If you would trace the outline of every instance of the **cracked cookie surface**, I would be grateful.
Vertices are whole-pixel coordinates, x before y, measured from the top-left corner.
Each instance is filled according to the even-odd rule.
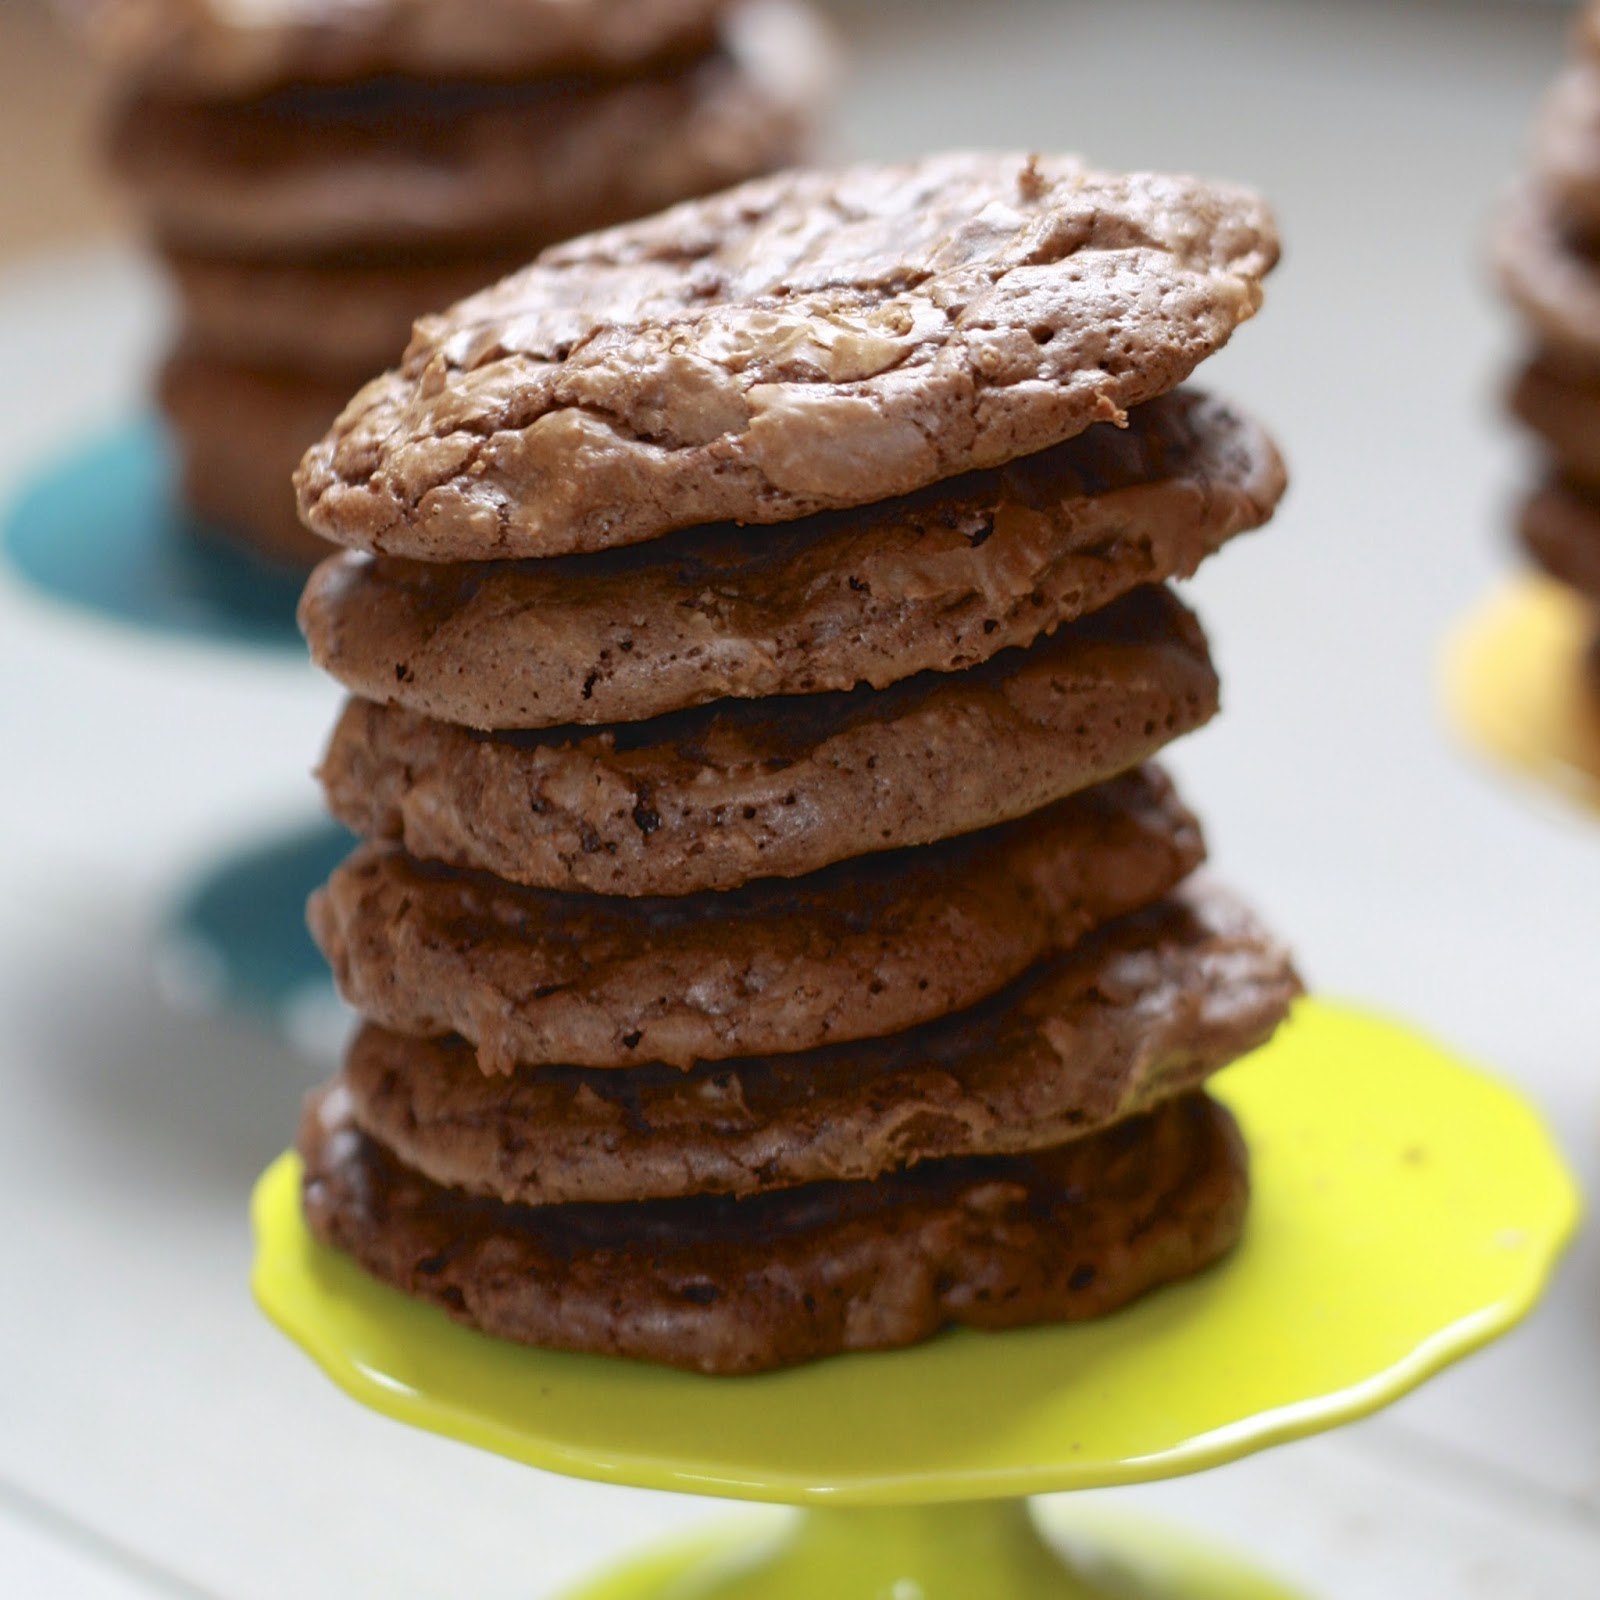
[[[1185,1092],[1271,1037],[1300,987],[1285,953],[1238,903],[1211,886],[1190,885],[1169,900],[1119,919],[968,1011],[887,1038],[680,1070],[656,1065],[613,1071],[529,1067],[506,1079],[487,1075],[460,1039],[414,1040],[366,1026],[351,1046],[340,1081],[350,1095],[352,1119],[411,1169],[449,1188],[515,1203],[611,1202],[710,1193],[755,1194],[820,1181],[864,1181],[923,1160],[1050,1149]]]
[[[1021,816],[1135,766],[1215,713],[1218,685],[1198,623],[1170,593],[1155,587],[1135,592],[1025,650],[1010,650],[962,674],[922,674],[881,691],[716,704],[647,722],[530,733],[478,734],[398,708],[353,699],[335,729],[319,773],[332,814],[363,837],[395,841],[416,857],[485,871],[527,886],[637,896],[732,888],[756,878],[799,876],[851,857],[949,838]]]
[[[633,721],[716,700],[880,688],[919,672],[964,670],[1105,604],[1138,585],[1187,576],[1225,541],[1268,520],[1285,485],[1282,461],[1264,432],[1235,408],[1184,389],[1138,408],[1123,431],[1103,424],[1055,449],[904,498],[760,531],[725,524],[606,554],[530,562],[438,564],[344,552],[311,577],[299,616],[316,664],[361,697],[480,730]]]
[[[620,1068],[659,1061],[677,1066],[752,1054],[809,1050],[834,1042],[888,1034],[967,1007],[994,992],[1052,951],[1068,948],[1101,923],[1157,900],[1197,866],[1203,854],[1199,830],[1163,775],[1152,768],[1122,776],[1018,821],[959,840],[844,863],[803,880],[774,880],[716,894],[633,900],[516,888],[490,876],[418,863],[392,847],[363,846],[312,899],[309,919],[345,999],[366,1018],[407,1037],[462,1034],[485,1072],[507,1073],[518,1063]]]
[[[682,527],[718,521],[769,523],[883,499],[1049,447],[1173,388],[1255,311],[1278,245],[1267,208],[1249,191],[1161,174],[1100,174],[1069,158],[950,154],[906,165],[788,172],[549,250],[520,274],[420,325],[402,367],[366,386],[297,476],[302,514],[335,543],[431,560],[543,557],[636,543]]]

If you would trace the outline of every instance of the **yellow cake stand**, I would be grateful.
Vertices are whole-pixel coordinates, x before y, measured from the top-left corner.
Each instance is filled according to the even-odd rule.
[[[1353,1010],[1304,1001],[1273,1043],[1220,1076],[1215,1089],[1240,1118],[1253,1151],[1254,1203],[1244,1242],[1221,1267],[1098,1322],[995,1334],[953,1333],[911,1351],[844,1357],[761,1378],[711,1379],[619,1360],[530,1350],[485,1338],[386,1288],[313,1240],[301,1221],[296,1160],[283,1156],[257,1186],[255,1293],[268,1315],[357,1400],[400,1420],[547,1470],[615,1483],[812,1508],[771,1528],[697,1541],[649,1557],[583,1591],[581,1600],[1241,1600],[1288,1600],[1287,1591],[1228,1558],[1139,1523],[1076,1520],[1064,1535],[1033,1520],[1024,1496],[1161,1479],[1205,1468],[1372,1412],[1516,1323],[1536,1302],[1579,1215],[1574,1185],[1538,1118],[1516,1094],[1407,1031]]]
[[[1444,689],[1451,718],[1469,743],[1501,764],[1559,790],[1591,808],[1600,809],[1600,698],[1584,660],[1596,632],[1596,609],[1571,590],[1543,577],[1529,576],[1507,585],[1467,619],[1448,643],[1444,661]]]

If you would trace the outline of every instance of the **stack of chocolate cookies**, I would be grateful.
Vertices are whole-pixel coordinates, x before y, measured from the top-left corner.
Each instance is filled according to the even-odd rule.
[[[305,449],[326,430],[354,389],[400,357],[415,317],[484,287],[549,244],[787,164],[803,148],[825,75],[823,38],[800,0],[259,0],[66,0],[113,63],[124,86],[108,132],[111,157],[145,213],[180,299],[181,333],[160,377],[159,396],[177,442],[187,502],[202,524],[230,531],[266,555],[307,566],[328,551],[299,524],[288,480]]]
[[[309,1224],[379,1277],[503,1338],[733,1374],[915,1342],[954,1322],[992,1328],[1098,1315],[1214,1261],[1239,1237],[1248,1193],[1244,1150],[1204,1080],[1272,1034],[1298,988],[1287,956],[1233,900],[1191,876],[1204,854],[1197,826],[1150,757],[1215,712],[1218,686],[1198,624],[1165,585],[1274,511],[1284,471],[1266,434],[1231,406],[1179,385],[1254,312],[1277,249],[1271,217],[1251,193],[1180,177],[1099,174],[1070,159],[949,155],[905,165],[787,174],[550,250],[520,274],[420,326],[403,367],[366,386],[300,468],[300,506],[318,533],[354,547],[313,574],[300,613],[316,660],[352,691],[320,772],[333,813],[366,840],[313,900],[312,925],[362,1023],[339,1077],[309,1103],[300,1134]]]
[[[1591,3],[1583,13],[1574,36],[1574,58],[1548,95],[1535,131],[1532,168],[1507,207],[1496,240],[1498,275],[1532,336],[1533,350],[1511,390],[1511,410],[1538,438],[1544,458],[1543,480],[1522,505],[1517,525],[1523,549],[1542,570],[1583,597],[1596,609],[1596,646],[1590,657],[1596,694],[1600,696],[1600,4]]]

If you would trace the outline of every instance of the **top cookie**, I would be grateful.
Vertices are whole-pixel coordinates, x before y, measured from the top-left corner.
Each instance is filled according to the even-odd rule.
[[[117,71],[142,84],[193,95],[229,96],[255,93],[290,82],[345,82],[384,74],[493,80],[593,71],[626,72],[667,56],[688,53],[708,44],[724,0],[57,0],[92,45]]]
[[[520,274],[419,325],[402,367],[363,388],[297,474],[302,515],[317,532],[345,545],[428,560],[540,557],[634,544],[684,526],[724,520],[769,523],[886,498],[1048,447],[1176,386],[1255,312],[1278,246],[1270,212],[1252,192],[1184,177],[1098,174],[1074,159],[952,153],[905,165],[789,172],[548,250]]]
[[[1552,198],[1564,228],[1591,238],[1600,232],[1600,61],[1584,60],[1567,67],[1544,100],[1535,131],[1533,164],[1541,186]]]

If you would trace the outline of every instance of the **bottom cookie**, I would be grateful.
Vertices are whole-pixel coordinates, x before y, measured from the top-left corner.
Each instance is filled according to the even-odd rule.
[[[489,1334],[528,1344],[635,1358],[712,1374],[751,1374],[843,1352],[893,1349],[923,1341],[953,1323],[986,1329],[1101,1317],[1158,1285],[1190,1275],[1223,1256],[1240,1234],[1249,1195],[1244,1148],[1230,1114],[1201,1094],[1188,1095],[1056,1150],[1029,1157],[932,1162],[870,1182],[817,1184],[742,1200],[706,1196],[672,1201],[528,1207],[470,1198],[419,1178],[354,1127],[344,1093],[334,1088],[309,1102],[300,1131],[307,1223],[323,1242],[346,1251],[376,1277]]]
[[[331,546],[301,526],[291,479],[307,447],[320,438],[342,409],[358,382],[334,382],[238,366],[181,350],[165,364],[157,395],[174,433],[179,455],[182,495],[190,511],[207,528],[231,536],[267,558],[291,567],[308,568],[330,554]]]

